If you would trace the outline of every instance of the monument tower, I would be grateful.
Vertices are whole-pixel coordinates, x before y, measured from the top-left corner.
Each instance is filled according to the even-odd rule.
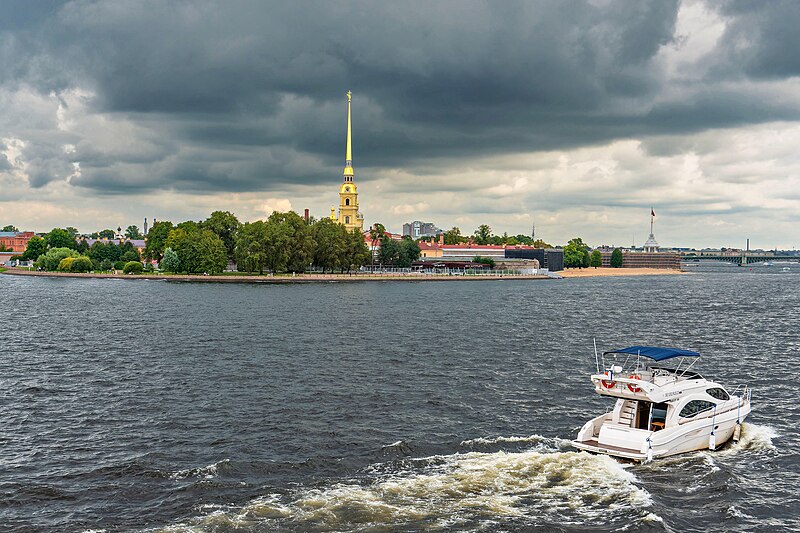
[[[351,100],[352,94],[349,90],[347,93],[347,123],[346,156],[345,167],[343,173],[343,182],[340,188],[339,196],[340,194],[339,214],[337,218],[332,207],[331,219],[336,220],[345,226],[350,231],[357,229],[363,231],[364,220],[362,215],[359,211],[357,187],[354,182],[354,174],[352,162],[352,135],[351,112]]]
[[[654,253],[658,252],[660,247],[654,237],[653,228],[655,214],[653,209],[651,206],[651,211],[650,232],[649,237],[645,243],[643,247],[644,252]]]

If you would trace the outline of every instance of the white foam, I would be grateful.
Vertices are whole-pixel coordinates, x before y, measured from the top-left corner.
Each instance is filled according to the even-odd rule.
[[[225,459],[216,463],[202,467],[182,470],[170,474],[169,479],[184,479],[193,477],[197,478],[210,479],[217,477],[218,473],[218,467],[221,465],[230,463],[229,459]]]
[[[753,519],[754,517],[743,512],[735,507],[736,506],[730,505],[726,510],[726,515],[733,518],[738,518]]]
[[[409,470],[378,478],[370,484],[342,483],[324,488],[301,489],[288,496],[274,495],[256,499],[235,513],[218,511],[197,520],[197,525],[203,530],[225,525],[241,527],[277,525],[274,520],[304,528],[340,530],[368,526],[395,526],[422,521],[428,524],[456,524],[475,519],[483,521],[526,516],[539,520],[544,515],[560,522],[588,523],[611,512],[627,513],[633,521],[660,519],[646,510],[652,505],[649,493],[637,486],[634,474],[610,457],[577,452],[546,452],[530,450],[525,452],[468,453],[434,457],[412,462]]]
[[[773,443],[773,439],[780,437],[777,431],[770,426],[743,422],[739,441],[730,445],[715,453],[725,456],[742,452],[743,451],[774,451],[776,448]]]
[[[478,445],[488,445],[504,443],[537,443],[550,440],[543,436],[534,434],[529,436],[507,436],[481,437],[462,441],[460,444],[463,447]]]

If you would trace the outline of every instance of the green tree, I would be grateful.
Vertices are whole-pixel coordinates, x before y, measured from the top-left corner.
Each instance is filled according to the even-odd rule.
[[[454,227],[443,233],[443,241],[445,245],[455,245],[459,244],[464,241],[463,236],[462,238],[460,228]]]
[[[70,272],[72,263],[75,259],[75,257],[65,257],[58,263],[57,270],[61,272]]]
[[[572,238],[564,248],[564,265],[567,267],[583,267],[584,263],[584,255],[588,250],[588,246],[583,242],[581,238]]]
[[[98,238],[105,239],[112,239],[115,237],[115,233],[113,230],[109,229],[104,229],[97,233],[98,237]]]
[[[78,256],[80,257],[73,258],[69,270],[71,272],[78,272],[82,273],[91,271],[93,269],[93,265],[92,261],[89,257],[85,256]]]
[[[346,239],[345,246],[346,250],[344,254],[346,261],[346,269],[349,271],[353,269],[357,270],[368,262],[372,256],[369,248],[366,243],[363,235],[360,230],[356,229],[346,232]]]
[[[180,260],[177,253],[173,249],[168,247],[164,251],[163,258],[160,264],[161,269],[168,272],[180,272]]]
[[[229,259],[234,260],[235,254],[235,239],[237,231],[241,228],[241,224],[235,215],[227,211],[215,211],[204,221],[200,224],[203,229],[207,229],[218,235],[222,240],[226,248]]]
[[[152,260],[160,261],[163,255],[164,248],[170,232],[174,227],[171,221],[157,221],[149,231],[146,237],[145,258]]]
[[[266,266],[266,257],[267,235],[266,223],[262,221],[258,221],[251,223],[245,223],[238,231],[235,238],[234,256],[239,270],[263,273]]]
[[[125,266],[126,262],[120,260],[113,263],[115,264],[113,265],[115,270],[123,270],[124,266]]]
[[[69,226],[64,229],[75,239],[79,236],[79,232],[77,228]]]
[[[490,257],[484,257],[478,256],[473,259],[473,262],[483,264],[489,265],[492,270],[496,265],[496,263],[494,259]]]
[[[129,261],[131,262],[126,262],[123,268],[123,274],[139,274],[143,272],[144,268],[141,262],[137,261]]]
[[[393,265],[398,261],[400,253],[400,244],[395,240],[387,237],[381,242],[381,246],[378,253],[378,260],[381,265]]]
[[[12,225],[6,225],[0,231],[7,232],[18,232],[19,230],[16,226]]]
[[[125,233],[126,237],[130,239],[142,239],[143,237],[139,229],[136,225],[131,225],[126,228]]]
[[[294,212],[290,211],[285,213],[273,212],[267,220],[269,238],[267,256],[267,263],[274,272],[284,271],[297,272],[304,272],[311,263],[314,249],[314,242],[310,228],[304,219]]]
[[[399,243],[398,255],[394,265],[400,268],[407,268],[411,267],[412,263],[418,259],[421,253],[419,245],[409,237],[404,237]]]
[[[481,244],[487,244],[490,239],[492,235],[491,227],[485,224],[481,224],[476,230],[474,234],[475,239],[476,243]]]
[[[45,239],[37,236],[34,236],[28,241],[26,249],[20,259],[27,261],[30,260],[37,260],[39,256],[46,253],[47,249],[47,244]]]
[[[312,237],[315,244],[312,256],[312,261],[314,265],[323,269],[323,272],[328,271],[333,271],[342,266],[342,258],[347,254],[346,237],[346,230],[344,226],[328,218],[322,218],[311,227]]]
[[[108,271],[112,269],[113,267],[113,262],[108,259],[105,259],[100,262],[100,267],[99,265],[100,270],[104,271]]]
[[[59,228],[55,228],[45,236],[48,248],[69,248],[73,250],[77,248],[77,243],[75,239],[67,230]]]
[[[40,255],[36,262],[34,264],[35,267],[50,271],[56,271],[60,262],[67,257],[77,257],[78,255],[76,251],[70,248],[64,247],[59,248],[51,248],[44,254]]]
[[[581,265],[581,267],[586,268],[590,266],[591,259],[590,254],[587,248],[583,252],[583,257]]]
[[[621,249],[615,248],[612,253],[610,260],[610,266],[614,268],[619,268],[623,266],[623,254]]]
[[[547,243],[541,239],[538,239],[534,240],[530,243],[533,247],[538,248],[550,248],[554,247],[551,244]]]
[[[176,227],[188,232],[198,231],[200,229],[200,224],[194,221],[186,221],[179,223]]]
[[[140,257],[138,252],[134,249],[130,249],[121,254],[120,260],[127,262],[136,261],[140,261]]]
[[[214,274],[222,272],[227,265],[227,255],[222,240],[210,230],[204,230],[186,231],[180,227],[170,231],[166,246],[172,248],[178,255],[183,270],[190,273],[205,273]]]
[[[386,234],[385,226],[380,223],[376,223],[369,229],[369,236],[371,244],[371,251],[372,255],[371,260],[371,264],[374,268],[374,261],[376,253],[375,254],[377,244],[382,242]]]
[[[603,266],[602,265],[602,256],[600,251],[599,250],[595,250],[591,253],[590,266],[591,266],[595,268]]]

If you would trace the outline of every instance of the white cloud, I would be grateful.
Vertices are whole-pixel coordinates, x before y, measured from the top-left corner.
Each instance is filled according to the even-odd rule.
[[[418,202],[414,204],[405,204],[392,206],[390,210],[393,214],[400,215],[408,215],[418,213],[425,211],[429,208],[429,204],[422,202]]]
[[[271,215],[274,211],[283,212],[292,210],[292,202],[287,198],[267,198],[260,207],[261,211],[267,216]]]

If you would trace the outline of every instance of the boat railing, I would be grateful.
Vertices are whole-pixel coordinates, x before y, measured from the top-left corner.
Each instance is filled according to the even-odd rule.
[[[740,398],[740,401],[745,399],[748,403],[751,399],[752,389],[748,385],[744,384],[739,384],[733,391],[729,393],[731,397],[735,396]]]

